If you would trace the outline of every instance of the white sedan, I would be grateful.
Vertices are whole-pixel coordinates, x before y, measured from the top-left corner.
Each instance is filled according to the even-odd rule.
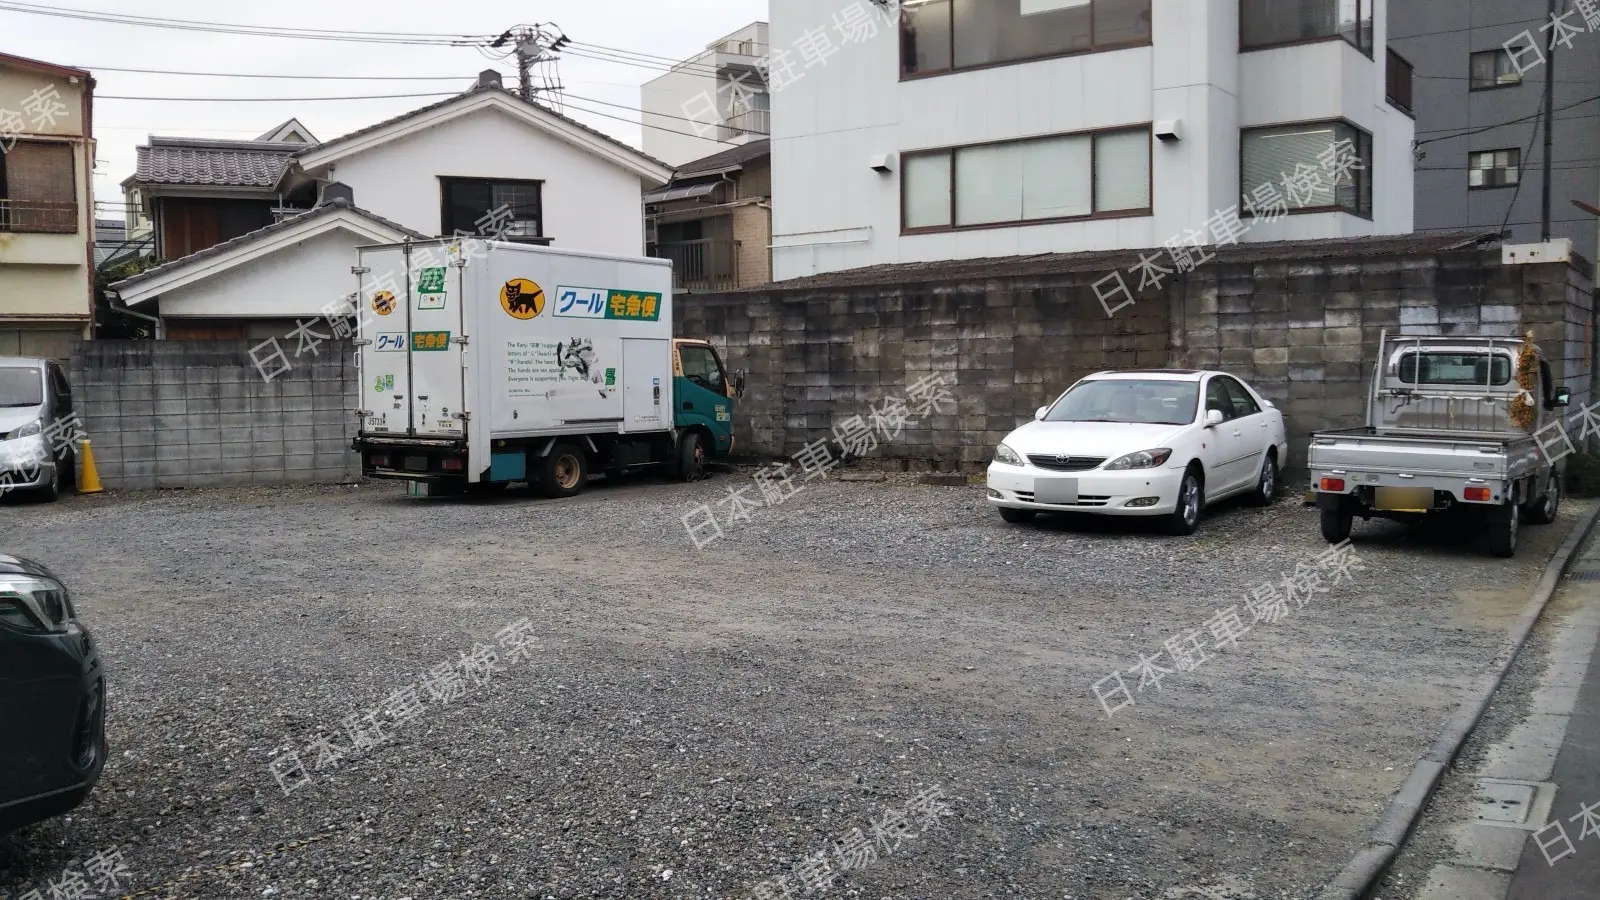
[[[1277,489],[1280,469],[1288,463],[1288,445],[1283,414],[1243,381],[1221,372],[1181,370],[1102,372],[1079,380],[1051,405],[1038,410],[1035,421],[1016,429],[998,446],[987,476],[988,498],[1008,523],[1026,522],[1042,511],[1164,517],[1169,532],[1192,535],[1204,506],[1243,493],[1256,505],[1271,504]]]

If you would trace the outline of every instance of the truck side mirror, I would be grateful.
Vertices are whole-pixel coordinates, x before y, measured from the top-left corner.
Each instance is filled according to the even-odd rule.
[[[1550,408],[1565,408],[1569,406],[1571,401],[1571,389],[1565,386],[1555,388],[1553,397],[1550,404]]]
[[[743,369],[734,371],[732,385],[734,398],[739,398],[744,395],[746,386],[746,373]]]
[[[1206,413],[1205,422],[1205,426],[1209,428],[1218,426],[1224,423],[1225,419],[1225,415],[1221,410],[1213,409],[1208,409]]]

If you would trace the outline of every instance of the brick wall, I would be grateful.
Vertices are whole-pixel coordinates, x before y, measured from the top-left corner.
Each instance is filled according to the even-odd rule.
[[[1244,378],[1286,412],[1291,440],[1290,468],[1302,468],[1311,431],[1363,424],[1368,386],[1380,333],[1519,335],[1530,328],[1556,364],[1556,378],[1573,389],[1575,404],[1590,395],[1593,288],[1589,272],[1561,264],[1502,267],[1498,249],[1459,248],[1460,235],[1226,248],[1212,261],[1108,317],[1092,286],[1135,254],[1084,254],[882,267],[779,283],[741,292],[678,298],[679,335],[709,338],[724,350],[729,366],[749,370],[735,432],[741,449],[758,455],[787,456],[807,442],[831,436],[831,427],[931,372],[945,373],[954,383],[958,409],[875,454],[910,466],[975,467],[988,459],[995,443],[1081,376],[1104,369],[1167,366],[1222,369]]]
[[[293,360],[293,369],[267,382],[249,358],[250,341],[101,341],[80,343],[73,351],[71,369],[75,409],[92,444],[101,479],[108,488],[136,489],[230,485],[351,482],[360,478],[359,458],[348,448],[354,435],[357,386],[352,347],[325,343],[317,356]]]
[[[751,203],[733,208],[731,216],[733,239],[738,242],[737,269],[740,287],[764,284],[771,280],[771,211]]]

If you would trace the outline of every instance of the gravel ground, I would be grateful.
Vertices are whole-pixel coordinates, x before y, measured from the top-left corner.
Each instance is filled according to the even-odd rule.
[[[696,552],[680,520],[686,511],[748,482],[741,473],[687,486],[645,479],[601,486],[576,499],[407,499],[396,486],[109,494],[46,506],[0,504],[1,549],[45,561],[67,580],[109,663],[111,760],[91,800],[74,814],[0,839],[0,887],[18,894],[112,846],[121,847],[136,890],[157,898],[746,898],[754,887],[938,787],[950,811],[831,883],[827,897],[1072,899],[1305,898],[1349,858],[1471,678],[1487,666],[1545,562],[1581,512],[1573,502],[1554,527],[1528,528],[1517,560],[1494,560],[1450,537],[1383,523],[1357,524],[1356,547],[1367,571],[1275,624],[1261,624],[1193,672],[1176,672],[1108,718],[1090,686],[1324,550],[1312,512],[1287,499],[1267,510],[1225,506],[1191,539],[1166,538],[1137,523],[1068,519],[1005,527],[983,502],[982,489],[880,484],[818,484]],[[433,701],[380,745],[354,754],[286,797],[268,767],[277,752],[341,734],[341,724],[527,617],[539,649],[448,703]]]

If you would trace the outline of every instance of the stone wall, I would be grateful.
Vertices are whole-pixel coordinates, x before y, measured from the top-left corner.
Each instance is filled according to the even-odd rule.
[[[1137,261],[1137,254],[1073,254],[876,267],[774,284],[740,292],[679,297],[676,318],[679,335],[709,338],[724,350],[729,367],[747,369],[747,393],[738,406],[737,445],[748,454],[779,457],[832,434],[833,426],[929,373],[943,373],[952,381],[957,407],[874,454],[910,468],[974,468],[989,460],[993,445],[1078,378],[1103,369],[1164,366],[1223,369],[1244,378],[1286,412],[1291,440],[1290,469],[1302,468],[1311,431],[1363,424],[1367,391],[1380,333],[1519,335],[1530,328],[1557,366],[1557,379],[1574,389],[1574,403],[1589,402],[1594,282],[1586,263],[1501,266],[1498,246],[1481,247],[1468,235],[1419,235],[1311,243],[1260,244],[1218,249],[1215,259],[1138,296],[1136,302],[1109,317],[1094,287],[1110,273]]]
[[[76,411],[92,444],[100,477],[107,488],[136,489],[233,485],[352,482],[360,478],[359,458],[349,447],[354,436],[358,389],[351,346],[324,343],[317,356],[295,359],[291,370],[267,382],[248,356],[251,342],[241,341],[100,341],[80,343],[73,351],[70,372]]]

